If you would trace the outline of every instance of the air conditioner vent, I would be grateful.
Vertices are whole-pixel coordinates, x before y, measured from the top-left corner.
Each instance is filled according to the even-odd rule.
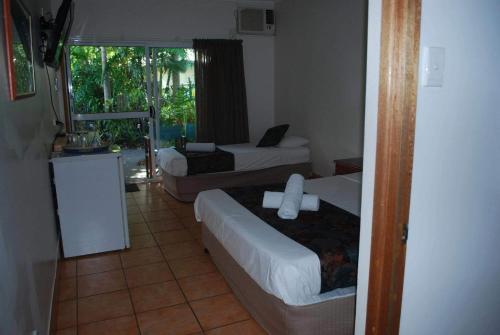
[[[269,9],[249,8],[239,8],[237,17],[238,25],[238,33],[245,34],[257,34],[274,35],[275,31],[275,22],[274,11]]]

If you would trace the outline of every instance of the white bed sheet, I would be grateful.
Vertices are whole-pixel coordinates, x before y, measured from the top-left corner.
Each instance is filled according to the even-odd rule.
[[[314,252],[285,236],[273,228],[249,211],[220,189],[200,192],[194,204],[196,219],[204,222],[206,226],[237,262],[264,291],[275,296],[290,305],[305,305],[355,293],[355,288],[347,288],[319,294],[321,286],[321,274],[319,258]],[[358,215],[360,206],[361,183],[356,181],[337,176],[306,181],[304,188],[306,192],[318,194],[321,199],[334,204]],[[336,196],[331,195],[338,192]]]
[[[163,171],[165,171],[174,176],[186,176],[188,168],[186,157],[173,148],[163,148],[158,151],[157,158],[157,165],[160,166]]]
[[[283,165],[287,165],[303,163],[310,161],[310,149],[306,147],[288,148],[268,147],[260,148],[251,143],[239,144],[217,146],[219,149],[233,153],[235,161],[235,167],[234,171],[248,171],[269,168]],[[173,148],[164,148],[159,150],[157,157],[157,164],[164,171],[174,176],[186,176],[188,168],[186,158]]]
[[[273,147],[256,147],[255,144],[249,143],[243,143],[245,144],[222,145],[218,147],[219,149],[233,153],[235,160],[235,171],[258,170],[277,166],[303,163],[310,161],[310,149],[306,147],[285,148]]]

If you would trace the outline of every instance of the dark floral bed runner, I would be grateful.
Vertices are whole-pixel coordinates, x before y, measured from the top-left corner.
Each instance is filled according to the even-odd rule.
[[[327,292],[337,288],[356,286],[359,243],[359,217],[321,200],[319,212],[301,211],[297,219],[293,220],[284,220],[278,217],[276,209],[267,209],[262,207],[264,191],[283,191],[286,185],[268,185],[266,186],[258,186],[231,188],[223,190],[228,194],[262,220],[283,234],[311,250],[318,255],[321,265],[321,293]]]
[[[233,171],[235,166],[234,163],[234,155],[229,152],[221,150],[217,148],[215,152],[189,152],[182,150],[177,149],[180,153],[186,157],[188,168],[187,175],[194,175],[199,174],[220,172]]]

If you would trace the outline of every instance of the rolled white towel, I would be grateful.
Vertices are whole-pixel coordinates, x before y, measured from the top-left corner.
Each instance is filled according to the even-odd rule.
[[[303,189],[304,177],[299,174],[292,174],[287,182],[284,193],[283,200],[278,211],[278,216],[283,219],[296,219],[298,215],[300,208],[303,196]]]
[[[213,152],[216,150],[216,146],[215,143],[200,143],[194,142],[192,143],[186,143],[186,151],[208,152]]]
[[[276,209],[279,208],[283,200],[284,192],[275,192],[265,191],[264,194],[262,206],[264,208]],[[307,211],[319,211],[320,200],[318,195],[304,194],[302,198],[302,201],[300,206],[300,210]]]

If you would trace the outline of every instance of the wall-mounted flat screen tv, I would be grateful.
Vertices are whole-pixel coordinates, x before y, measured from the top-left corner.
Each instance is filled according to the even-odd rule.
[[[49,66],[56,68],[59,66],[63,50],[64,44],[66,43],[73,20],[73,7],[72,0],[64,0],[58,10],[52,29],[48,32],[46,50],[44,58],[44,62]]]

